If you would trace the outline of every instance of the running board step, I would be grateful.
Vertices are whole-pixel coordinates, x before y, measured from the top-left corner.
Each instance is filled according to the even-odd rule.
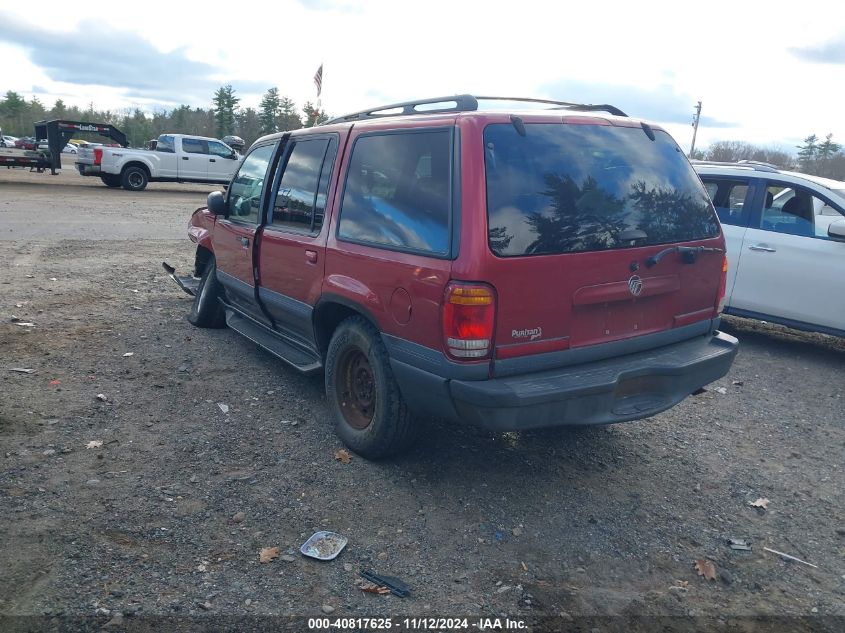
[[[162,262],[162,266],[167,273],[177,284],[182,290],[191,296],[195,296],[200,280],[191,276],[177,276],[175,273],[175,268],[166,262]]]
[[[307,374],[316,372],[322,369],[322,364],[320,359],[317,355],[290,342],[249,318],[226,306],[226,322],[227,326],[300,371]]]

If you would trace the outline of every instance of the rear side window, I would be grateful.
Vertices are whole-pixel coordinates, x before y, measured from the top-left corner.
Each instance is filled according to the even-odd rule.
[[[405,250],[445,255],[449,249],[449,227],[451,190],[451,130],[398,133],[358,137],[353,149],[340,214],[338,236],[345,240]]]
[[[326,179],[321,178],[330,138],[304,140],[295,142],[288,159],[276,195],[271,222],[272,226],[310,232],[318,231],[322,225],[323,213],[325,205],[325,188],[331,168],[331,161],[326,168]],[[332,148],[336,147],[336,140],[332,139]],[[325,186],[321,186],[322,180]]]
[[[484,135],[490,249],[498,256],[513,256],[593,251],[678,242],[714,237],[719,234],[719,226],[710,201],[698,178],[669,135],[655,129],[653,142],[640,127],[562,124],[525,124],[526,135],[522,137],[512,124],[493,124],[486,127]]]
[[[184,152],[188,153],[203,154],[207,153],[205,145],[203,141],[198,139],[184,138],[182,140],[182,148]]]
[[[720,221],[724,224],[745,226],[747,222],[752,199],[752,195],[748,195],[753,191],[749,186],[747,181],[722,178],[705,177],[704,182],[705,188],[713,203]]]

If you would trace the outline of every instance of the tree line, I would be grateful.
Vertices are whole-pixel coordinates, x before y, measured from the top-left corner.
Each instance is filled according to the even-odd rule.
[[[7,91],[0,101],[0,127],[5,135],[32,136],[35,122],[47,119],[62,119],[112,124],[125,133],[131,147],[142,147],[147,141],[165,133],[178,133],[220,138],[229,135],[238,135],[249,145],[264,134],[313,126],[329,119],[328,115],[308,101],[299,109],[294,101],[280,93],[279,88],[270,88],[263,96],[258,108],[240,106],[240,99],[231,85],[224,85],[214,92],[210,109],[181,105],[171,110],[159,110],[149,114],[137,107],[118,110],[99,110],[90,102],[87,108],[66,105],[60,98],[49,108],[34,95],[29,101],[15,91]]]
[[[833,140],[833,135],[828,133],[823,141],[816,134],[811,134],[803,140],[801,145],[796,146],[797,154],[792,154],[782,148],[763,147],[741,141],[716,141],[705,149],[695,151],[692,157],[701,160],[725,162],[735,162],[741,160],[749,160],[767,163],[783,169],[791,170],[838,180],[845,180],[845,155],[840,144]]]

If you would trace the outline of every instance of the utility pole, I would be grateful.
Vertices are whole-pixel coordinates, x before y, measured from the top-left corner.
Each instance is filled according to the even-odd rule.
[[[702,106],[702,102],[698,100],[695,110],[696,110],[693,121],[692,125],[694,129],[689,157],[692,158],[694,153],[696,139],[699,123]]]

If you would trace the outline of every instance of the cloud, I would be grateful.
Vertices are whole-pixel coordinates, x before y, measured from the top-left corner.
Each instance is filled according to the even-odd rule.
[[[650,90],[624,85],[614,85],[564,80],[542,86],[544,92],[561,101],[590,104],[608,104],[616,106],[630,116],[657,122],[670,123],[684,123],[691,124],[696,100],[688,96],[676,94],[670,86],[663,86]],[[720,128],[735,127],[735,123],[723,121],[706,115],[701,115],[700,125],[712,128]]]
[[[348,13],[363,13],[362,8],[355,5],[352,1],[338,0],[298,0],[299,4],[308,9],[318,11],[334,11]]]
[[[791,54],[800,60],[815,63],[845,64],[845,37],[841,37],[818,46],[812,47],[794,47],[788,49]]]
[[[168,52],[162,52],[138,34],[129,31],[117,32],[103,29],[101,24],[92,20],[82,21],[72,32],[49,32],[19,21],[7,14],[0,13],[0,42],[8,42],[25,50],[32,63],[37,66],[53,81],[77,84],[103,86],[120,89],[126,97],[170,103],[209,103],[214,91],[224,84],[231,83],[237,92],[264,92],[269,86],[255,82],[231,81],[220,76],[219,69],[210,64],[189,59],[184,47]]]

